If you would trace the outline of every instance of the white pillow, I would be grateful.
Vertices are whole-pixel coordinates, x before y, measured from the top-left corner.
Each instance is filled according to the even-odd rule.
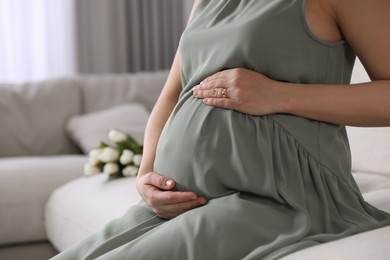
[[[69,139],[64,130],[66,122],[71,116],[80,114],[81,108],[80,92],[79,88],[72,80],[64,79],[37,82],[11,85],[0,85],[0,157],[27,156],[39,156],[65,154],[79,153],[77,147]]]
[[[127,104],[125,105],[118,106],[105,110],[72,117],[67,124],[67,130],[70,135],[70,137],[81,149],[84,153],[88,153],[92,149],[98,147],[101,141],[112,145],[107,136],[108,131],[112,129],[116,129],[129,134],[142,144],[143,137],[149,114],[145,107],[139,104]]]
[[[390,127],[365,127],[367,128],[359,127],[347,127],[347,131],[350,143],[352,158],[352,171],[357,172],[373,172],[385,174],[390,176]]]

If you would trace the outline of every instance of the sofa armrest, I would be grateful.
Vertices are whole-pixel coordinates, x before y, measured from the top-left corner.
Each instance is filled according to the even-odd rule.
[[[80,155],[70,155],[66,156],[38,157],[28,157],[6,158],[0,159],[0,245],[43,240],[47,239],[44,227],[44,211],[45,205],[51,193],[58,187],[65,183],[82,175],[83,164],[87,161],[87,157]]]

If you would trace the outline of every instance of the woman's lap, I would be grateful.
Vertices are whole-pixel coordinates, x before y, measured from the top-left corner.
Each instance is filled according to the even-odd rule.
[[[92,236],[77,246],[65,253],[61,259],[186,259],[243,259],[251,252],[262,247],[261,254],[265,256],[283,245],[294,243],[305,235],[307,231],[304,227],[305,217],[293,211],[284,205],[268,199],[255,197],[239,193],[234,194],[211,200],[207,205],[192,210],[168,221],[160,219],[146,206],[136,206],[131,208],[122,218],[112,221],[100,232]]]

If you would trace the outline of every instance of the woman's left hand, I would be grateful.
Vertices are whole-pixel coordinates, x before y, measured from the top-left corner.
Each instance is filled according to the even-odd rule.
[[[278,82],[271,79],[257,72],[242,68],[236,68],[219,72],[208,77],[193,89],[193,95],[198,98],[203,99],[204,104],[222,108],[235,110],[244,113],[257,116],[271,114],[279,112],[280,96],[280,90]]]

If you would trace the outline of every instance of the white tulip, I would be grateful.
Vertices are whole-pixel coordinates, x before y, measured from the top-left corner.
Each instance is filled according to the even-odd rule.
[[[132,163],[134,155],[134,154],[135,153],[130,150],[127,149],[123,150],[122,154],[119,159],[121,164],[124,165],[128,165]]]
[[[95,149],[90,150],[89,155],[89,157],[98,158],[101,153],[102,153],[102,149],[95,148]]]
[[[127,140],[127,135],[117,130],[110,130],[108,134],[109,139],[113,142],[115,143],[119,143],[124,142]]]
[[[100,173],[100,169],[94,165],[90,164],[91,163],[86,163],[84,166],[84,175],[87,176],[92,176],[97,174]]]
[[[102,149],[92,149],[89,153],[89,163],[92,165],[96,166],[100,163],[102,162],[99,159],[99,157],[102,151]]]
[[[132,166],[128,166],[126,167],[122,170],[122,174],[127,177],[135,177],[137,175],[138,171],[138,167]]]
[[[103,163],[113,162],[117,161],[119,158],[120,153],[117,149],[109,147],[105,147],[102,151],[98,157],[100,161],[105,162]]]
[[[109,175],[114,175],[118,173],[119,172],[119,168],[118,164],[114,163],[108,163],[104,165],[103,172]]]
[[[134,165],[136,166],[140,166],[142,158],[142,155],[140,154],[136,154],[135,156],[134,154],[133,161]]]
[[[99,162],[100,163],[102,162],[97,158],[93,157],[89,157],[89,163],[94,166],[98,166]]]

